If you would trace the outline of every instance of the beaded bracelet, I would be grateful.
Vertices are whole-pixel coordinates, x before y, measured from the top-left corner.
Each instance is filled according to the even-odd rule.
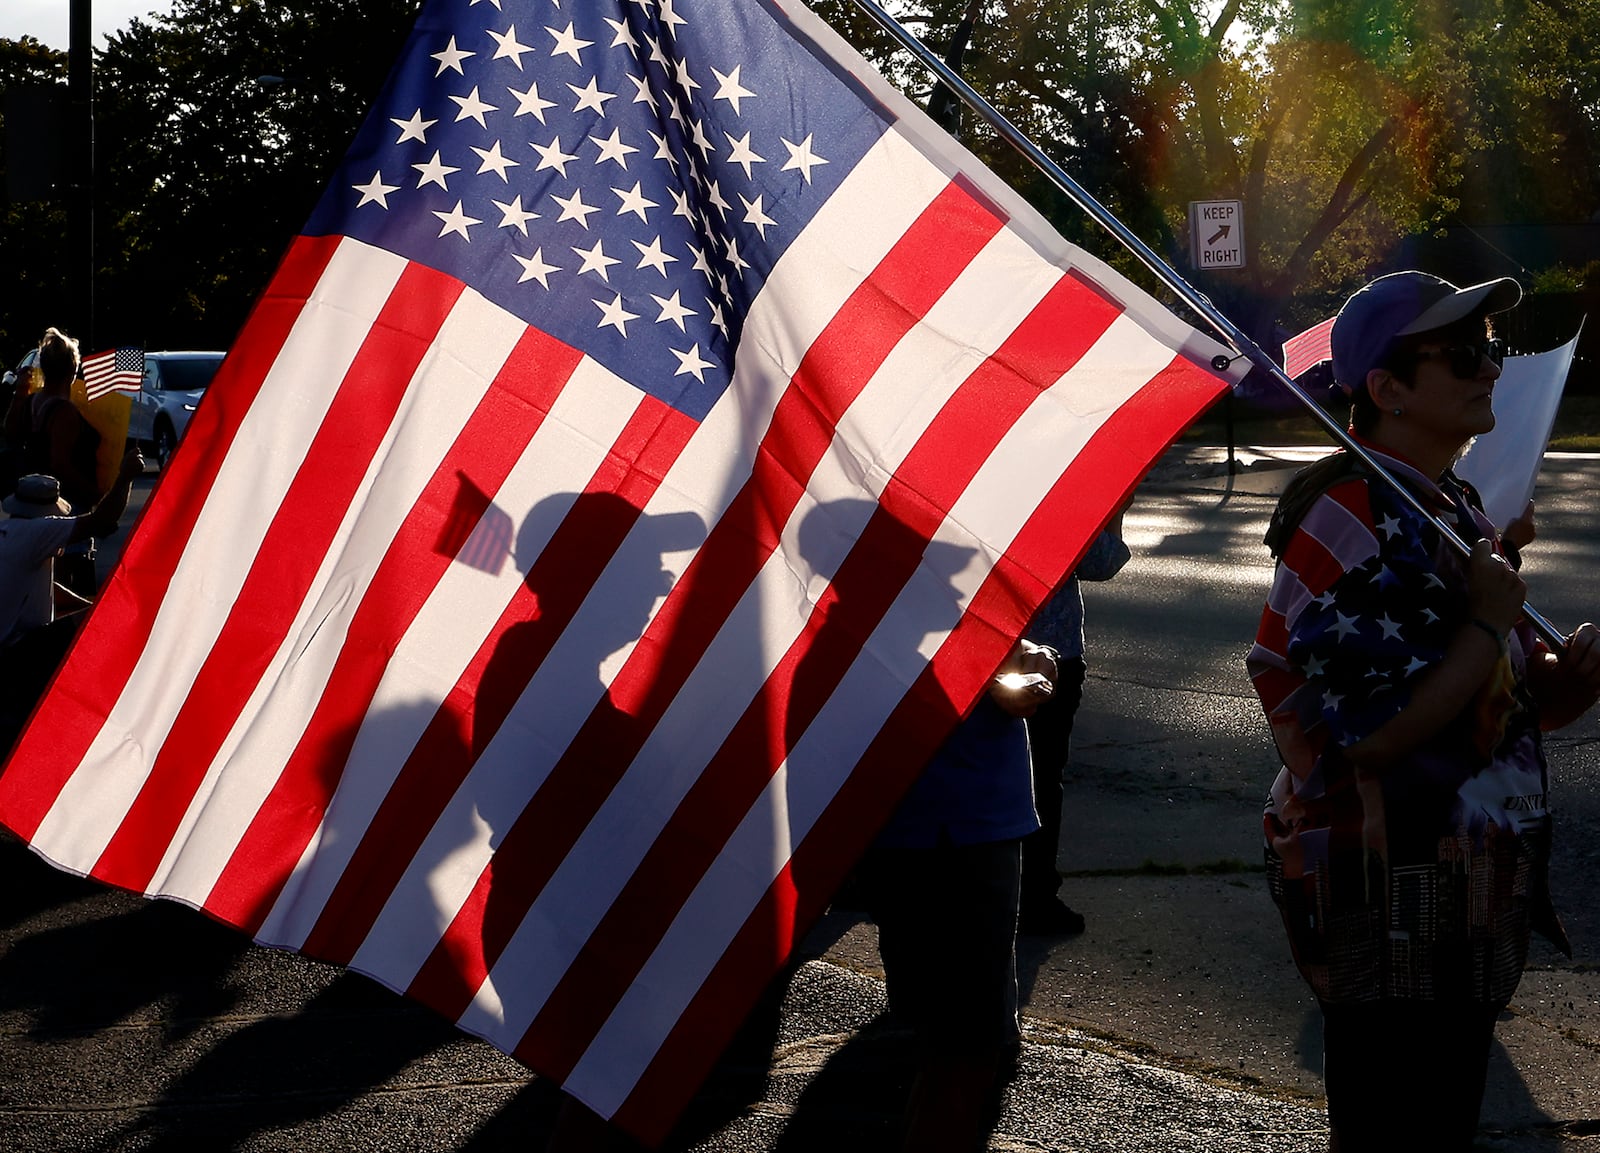
[[[1469,621],[1472,625],[1482,630],[1492,638],[1501,656],[1506,656],[1509,652],[1509,646],[1506,636],[1501,631],[1482,619],[1474,617]]]

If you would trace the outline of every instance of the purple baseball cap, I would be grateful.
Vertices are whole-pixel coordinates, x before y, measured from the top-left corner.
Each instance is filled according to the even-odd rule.
[[[1334,379],[1349,393],[1365,384],[1368,372],[1382,365],[1394,338],[1437,330],[1473,315],[1485,316],[1505,311],[1518,304],[1523,293],[1515,280],[1506,277],[1463,288],[1416,269],[1389,274],[1371,281],[1349,298],[1336,317],[1330,336]]]

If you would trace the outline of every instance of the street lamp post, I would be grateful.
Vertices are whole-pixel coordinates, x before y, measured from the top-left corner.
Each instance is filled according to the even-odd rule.
[[[70,0],[69,18],[68,123],[68,208],[71,281],[76,284],[75,298],[80,334],[90,349],[95,347],[95,254],[94,235],[95,123],[92,85],[91,0]]]

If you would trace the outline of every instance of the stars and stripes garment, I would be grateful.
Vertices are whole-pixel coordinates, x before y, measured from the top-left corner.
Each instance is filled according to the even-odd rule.
[[[1537,643],[1526,623],[1513,632],[1505,667],[1458,719],[1376,779],[1357,780],[1338,751],[1360,741],[1405,708],[1419,679],[1442,660],[1454,636],[1469,620],[1465,562],[1432,525],[1383,483],[1347,472],[1311,502],[1283,548],[1248,666],[1285,766],[1274,784],[1264,820],[1269,881],[1303,975],[1323,1002],[1363,1001],[1389,997],[1492,1003],[1510,999],[1526,958],[1530,916],[1548,918],[1542,881],[1549,839],[1545,768],[1535,709],[1522,677]],[[1450,476],[1435,484],[1401,460],[1373,451],[1380,463],[1427,502],[1465,541],[1495,536],[1473,495]]]
[[[94,354],[84,359],[81,366],[86,388],[87,400],[92,401],[113,391],[139,392],[144,372],[144,349],[135,347],[122,347]]]
[[[187,901],[269,943],[340,962],[413,996],[554,1078],[600,1113],[648,1139],[663,1135],[744,1013],[927,758],[977,696],[1035,610],[1170,439],[1227,386],[1203,367],[1217,350],[1107,268],[1067,245],[798,4],[773,0],[437,0],[426,7],[384,94],[221,369],[73,654],[0,779],[0,818],[50,860],[117,885]]]

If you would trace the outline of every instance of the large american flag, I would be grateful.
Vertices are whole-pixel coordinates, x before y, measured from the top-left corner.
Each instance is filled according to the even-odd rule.
[[[195,905],[268,943],[340,962],[420,999],[646,1138],[662,1136],[744,1014],[928,756],[973,701],[1040,603],[1171,438],[1227,386],[1203,367],[1217,349],[1103,265],[1068,245],[800,5],[789,0],[437,0],[426,7],[382,98],[229,355],[76,648],[0,779],[0,819],[62,867]]]

